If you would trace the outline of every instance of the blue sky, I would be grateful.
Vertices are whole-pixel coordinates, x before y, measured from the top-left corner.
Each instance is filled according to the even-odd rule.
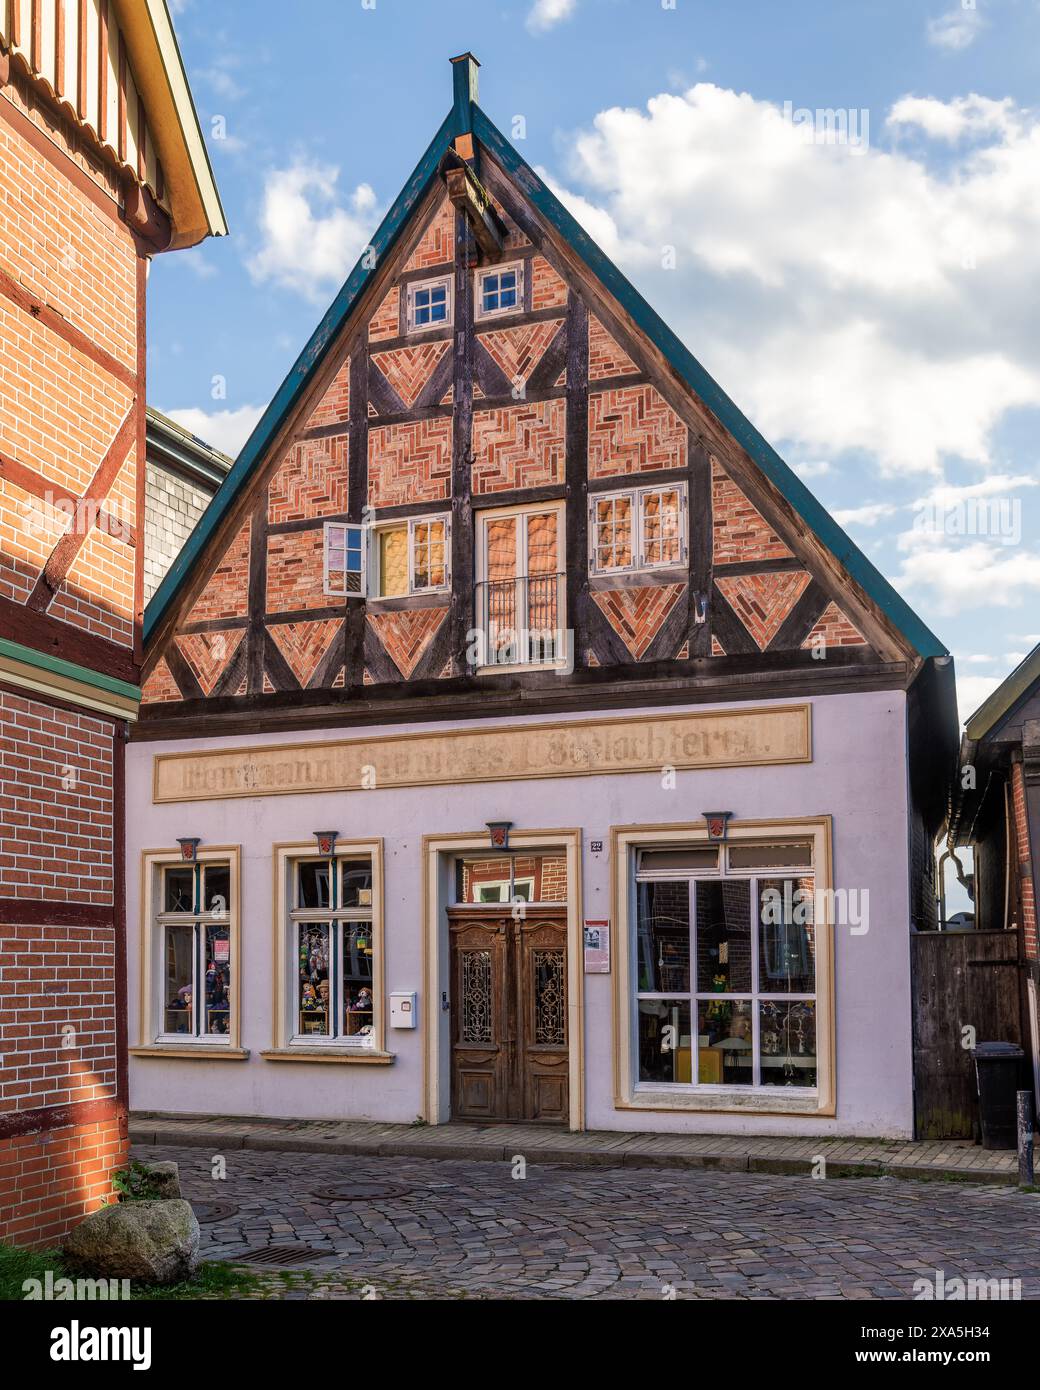
[[[174,0],[175,23],[231,229],[229,239],[156,259],[149,284],[149,400],[232,454],[240,446],[451,104],[450,56],[470,48],[481,61],[481,105],[505,133],[523,129],[517,146],[955,654],[964,715],[1040,640],[1040,469],[1040,343],[1033,301],[1040,278],[1040,117],[1032,108],[1040,65],[1040,0],[768,0],[435,0],[304,0],[288,8],[271,0]]]

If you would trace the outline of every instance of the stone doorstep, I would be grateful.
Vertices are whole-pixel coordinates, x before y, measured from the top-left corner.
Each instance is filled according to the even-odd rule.
[[[337,1122],[263,1121],[251,1120],[141,1117],[130,1121],[130,1141],[142,1145],[380,1157],[399,1157],[510,1162],[519,1151],[530,1161],[592,1167],[647,1167],[797,1175],[807,1175],[817,1154],[826,1158],[829,1177],[887,1176],[911,1179],[953,1179],[983,1184],[1015,1185],[1018,1168],[1014,1154],[994,1154],[968,1146],[959,1150],[910,1142],[778,1139],[774,1152],[763,1152],[767,1141],[750,1139],[742,1153],[736,1136],[718,1136],[720,1152],[709,1152],[713,1136],[688,1136],[697,1146],[695,1151],[684,1151],[683,1136],[626,1134],[556,1134],[494,1125],[485,1134],[478,1125],[465,1137],[446,1126],[415,1132],[414,1127],[343,1122],[344,1133],[336,1135]],[[805,1154],[790,1153],[792,1147],[805,1144]]]

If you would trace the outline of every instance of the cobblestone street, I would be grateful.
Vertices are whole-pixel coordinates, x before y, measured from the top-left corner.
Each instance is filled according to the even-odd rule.
[[[1040,1197],[1007,1187],[891,1178],[832,1179],[696,1170],[571,1167],[530,1163],[519,1180],[508,1163],[262,1152],[146,1147],[137,1151],[142,1160],[173,1159],[179,1164],[183,1194],[198,1208],[205,1258],[235,1260],[264,1248],[275,1253],[273,1264],[257,1264],[269,1296],[295,1298],[420,1298],[743,1299],[786,1298],[901,1299],[913,1297],[915,1278],[1021,1279],[1021,1298],[1040,1299]],[[214,1181],[214,1156],[226,1161],[226,1178]]]

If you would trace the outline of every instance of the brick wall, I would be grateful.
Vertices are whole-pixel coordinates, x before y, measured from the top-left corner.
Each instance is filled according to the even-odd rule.
[[[1024,773],[1021,762],[1015,762],[1011,769],[1011,783],[1017,869],[1020,879],[1020,886],[1025,950],[1028,958],[1035,961],[1039,958],[1038,941],[1037,907],[1034,894],[1032,867],[1032,848],[1030,844]]]
[[[112,1114],[100,1121],[22,1134],[0,1144],[0,1241],[40,1249],[55,1248],[76,1224],[91,1212],[106,1204],[111,1194],[111,1171],[125,1163],[128,1151],[126,1112],[111,1106]]]
[[[0,759],[0,897],[113,905],[113,829],[112,724],[107,720],[52,707],[47,703],[0,690],[0,723],[5,731]]]

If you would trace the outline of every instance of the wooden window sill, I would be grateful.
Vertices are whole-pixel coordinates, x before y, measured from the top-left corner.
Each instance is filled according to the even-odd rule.
[[[390,1065],[396,1060],[396,1054],[370,1049],[362,1049],[289,1047],[290,1048],[270,1049],[261,1051],[260,1056],[268,1061],[289,1062],[351,1063],[373,1065]]]
[[[246,1060],[250,1054],[249,1050],[244,1048],[181,1045],[154,1044],[128,1048],[129,1054],[136,1057],[154,1057],[199,1060]]]

